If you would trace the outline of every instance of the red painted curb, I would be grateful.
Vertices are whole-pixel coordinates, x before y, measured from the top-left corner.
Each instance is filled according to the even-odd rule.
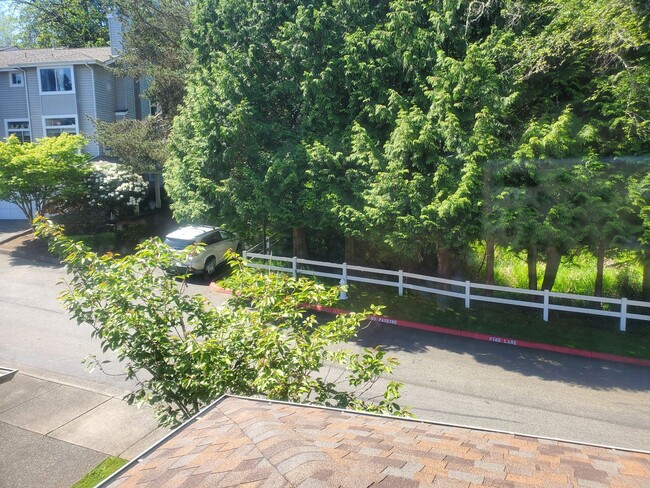
[[[639,366],[650,367],[650,360],[629,357],[566,347],[534,342],[525,341],[486,334],[418,323],[382,316],[370,316],[372,321],[438,333],[515,346],[583,357],[635,365]],[[351,312],[343,309],[318,305],[312,305],[310,309],[335,314],[346,314]],[[210,288],[218,292],[231,294],[230,290],[221,289],[211,282]]]

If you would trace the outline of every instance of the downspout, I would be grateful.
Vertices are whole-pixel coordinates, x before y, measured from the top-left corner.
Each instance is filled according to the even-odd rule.
[[[30,99],[29,95],[28,86],[27,72],[21,68],[17,68],[23,75],[24,84],[26,101],[28,117],[30,134],[30,141],[34,143],[33,133],[32,131],[33,123],[31,115]]]
[[[96,94],[95,75],[94,71],[90,65],[86,63],[84,63],[87,68],[90,69],[91,74],[92,88],[93,105],[94,111],[94,115],[96,121],[98,118],[97,111]],[[97,153],[95,156],[100,156],[99,142],[95,141],[97,145]],[[93,136],[95,131],[93,130]]]

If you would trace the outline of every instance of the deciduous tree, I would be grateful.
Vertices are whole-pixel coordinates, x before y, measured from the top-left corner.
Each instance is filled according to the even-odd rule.
[[[45,214],[54,202],[78,199],[85,194],[85,177],[89,169],[89,155],[80,151],[87,142],[82,136],[75,136],[64,133],[57,137],[44,138],[32,143],[22,143],[13,135],[5,142],[0,142],[0,199],[15,203],[31,223],[36,214]]]
[[[83,245],[64,236],[61,228],[45,220],[40,220],[37,233],[51,238],[51,248],[61,256],[70,277],[62,301],[79,323],[89,324],[104,349],[114,350],[124,365],[127,377],[138,381],[138,389],[128,396],[129,402],[150,403],[155,407],[161,425],[176,425],[197,412],[206,404],[223,394],[258,395],[275,399],[394,414],[406,413],[397,403],[400,385],[390,381],[385,388],[376,388],[371,399],[368,392],[380,377],[391,372],[397,362],[375,348],[354,353],[339,346],[354,336],[366,317],[366,313],[341,315],[331,320],[318,322],[306,307],[312,303],[332,304],[337,300],[338,288],[329,289],[305,279],[294,279],[285,275],[257,274],[237,261],[234,275],[225,285],[233,289],[233,296],[223,307],[215,308],[203,296],[186,294],[185,283],[159,271],[187,258],[164,245],[158,238],[146,241],[131,256],[96,255]]]

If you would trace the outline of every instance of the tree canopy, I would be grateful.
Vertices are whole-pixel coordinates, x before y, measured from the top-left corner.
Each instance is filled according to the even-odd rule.
[[[377,259],[426,264],[442,275],[455,274],[463,253],[472,242],[503,230],[508,237],[501,243],[528,254],[532,288],[537,287],[536,268],[538,256],[548,262],[543,286],[551,287],[562,256],[583,242],[574,230],[580,220],[570,182],[577,174],[566,161],[579,165],[590,159],[648,153],[650,109],[647,88],[650,74],[649,7],[645,2],[631,0],[444,1],[438,0],[358,2],[346,0],[290,1],[278,6],[272,2],[207,0],[197,3],[188,40],[194,60],[184,105],[174,124],[165,176],[175,216],[183,221],[227,221],[246,235],[267,227],[294,238],[294,254],[305,255],[316,236],[333,240],[362,241]],[[496,217],[485,219],[488,203]]]
[[[74,48],[108,46],[109,39],[107,13],[110,12],[110,3],[103,0],[4,0],[5,8],[12,7],[17,10],[20,27],[19,31],[20,47],[31,48],[69,47]]]
[[[85,177],[89,170],[89,155],[80,152],[87,141],[81,136],[75,136],[64,133],[57,137],[44,138],[32,143],[22,143],[13,135],[5,142],[0,142],[0,200],[5,200],[17,205],[25,215],[31,223],[36,214],[44,215],[52,204],[57,202],[76,199],[86,193]]]

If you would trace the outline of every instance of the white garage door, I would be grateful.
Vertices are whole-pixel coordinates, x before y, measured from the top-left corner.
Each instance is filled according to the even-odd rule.
[[[11,203],[4,201],[0,201],[0,220],[26,220],[24,215],[20,209],[15,205]]]

